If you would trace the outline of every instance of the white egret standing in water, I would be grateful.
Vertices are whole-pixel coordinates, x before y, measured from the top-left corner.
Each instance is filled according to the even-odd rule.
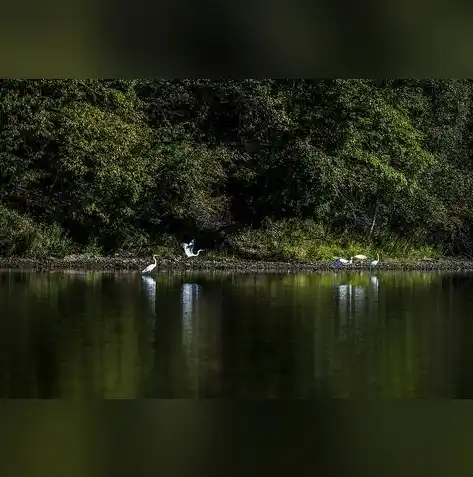
[[[153,255],[154,261],[154,263],[149,265],[144,269],[143,269],[141,273],[148,273],[152,271],[157,265],[156,256],[158,255]]]

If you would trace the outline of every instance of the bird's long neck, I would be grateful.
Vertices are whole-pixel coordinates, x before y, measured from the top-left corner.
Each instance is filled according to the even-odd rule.
[[[379,253],[377,253],[377,259],[379,262]]]
[[[156,266],[157,262],[156,255],[153,256],[154,260],[154,263]]]

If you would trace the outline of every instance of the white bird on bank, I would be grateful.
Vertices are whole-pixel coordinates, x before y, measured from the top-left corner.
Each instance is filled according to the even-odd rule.
[[[362,254],[357,254],[359,255],[354,255],[354,256],[350,258],[352,259],[365,260],[368,258],[367,256]]]
[[[154,263],[153,263],[149,265],[144,269],[142,270],[142,274],[151,272],[157,266],[156,255],[153,255]]]
[[[181,246],[185,248],[186,248],[186,247],[191,249],[192,248],[193,248],[195,243],[195,239],[193,239],[188,243],[181,243]]]
[[[187,250],[191,251],[193,247],[195,242],[193,238],[189,243],[186,243],[184,242],[180,244],[182,248],[183,248],[187,256]]]
[[[200,252],[206,250],[204,249],[200,249],[196,252],[198,253],[193,253],[189,248],[187,248],[183,250],[188,258],[189,257],[198,256]]]
[[[379,261],[379,252],[377,255],[377,259],[372,261],[370,264],[370,268],[376,267],[378,265]]]
[[[192,250],[194,246],[195,240],[193,239],[188,243],[181,243],[181,245],[183,248],[186,256],[189,257],[198,256],[200,252],[206,250],[204,249],[199,249],[195,254]]]
[[[349,260],[342,257],[333,257],[335,261],[335,264],[339,266],[350,264],[353,262],[352,258]]]

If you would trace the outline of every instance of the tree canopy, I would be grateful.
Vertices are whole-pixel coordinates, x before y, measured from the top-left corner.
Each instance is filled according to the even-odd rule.
[[[472,254],[473,228],[472,80],[416,80],[314,79],[216,80],[0,80],[0,255],[59,254],[97,246],[104,253],[176,243],[186,234],[220,233],[230,223],[258,232],[276,223],[289,234],[299,230],[323,230],[326,237],[347,237],[381,246],[389,240],[405,240],[432,247],[444,254]]]

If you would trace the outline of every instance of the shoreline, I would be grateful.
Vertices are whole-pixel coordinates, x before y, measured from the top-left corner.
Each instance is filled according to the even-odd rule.
[[[284,261],[254,260],[231,258],[224,258],[216,260],[180,257],[175,259],[157,258],[157,266],[153,272],[192,271],[227,271],[260,273],[271,272],[310,272],[334,270],[333,261]],[[53,258],[45,259],[11,258],[0,258],[0,271],[9,269],[45,271],[52,270],[84,270],[107,271],[140,271],[151,262],[149,258],[105,257],[94,258],[75,256],[62,259]],[[473,261],[454,259],[445,259],[441,260],[418,260],[402,261],[390,260],[386,262],[381,262],[376,268],[377,270],[422,271],[473,271]],[[369,270],[369,264],[358,263],[341,267],[340,270],[352,271]]]

